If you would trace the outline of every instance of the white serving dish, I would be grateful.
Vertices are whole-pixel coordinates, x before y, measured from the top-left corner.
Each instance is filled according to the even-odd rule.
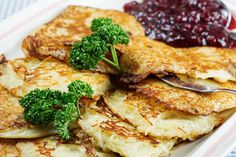
[[[4,21],[0,23],[0,53],[4,53],[9,59],[13,59],[19,57],[23,57],[24,55],[21,49],[21,43],[23,38],[32,31],[45,23],[49,21],[53,18],[65,8],[70,4],[88,6],[100,8],[105,9],[113,9],[122,10],[123,4],[131,0],[49,0],[40,0],[35,3],[11,17]],[[179,147],[174,150],[171,157],[221,157],[225,156],[236,147],[236,124],[234,124],[236,121],[236,113],[231,118],[220,127],[216,130],[210,135],[204,137],[196,141]],[[236,13],[236,0],[224,0],[229,7]]]

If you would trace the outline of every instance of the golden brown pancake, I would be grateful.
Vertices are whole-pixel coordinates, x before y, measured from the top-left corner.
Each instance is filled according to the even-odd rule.
[[[154,98],[158,105],[159,102],[163,104],[164,105],[166,109],[172,109],[192,114],[197,115],[207,115],[213,112],[220,112],[231,108],[236,107],[236,95],[231,93],[219,92],[207,94],[203,93],[198,93],[191,91],[172,87],[157,79],[147,79],[142,82],[135,85],[131,85],[130,87],[136,89],[136,90],[144,95],[149,98]],[[221,85],[224,87],[231,88],[236,90],[236,83],[234,82],[228,82]]]
[[[136,128],[125,121],[124,121],[111,112],[109,108],[99,101],[97,106],[91,106],[90,108],[86,108],[79,123],[83,130],[93,139],[95,144],[100,147],[104,150],[109,150],[118,153],[122,156],[131,157],[135,157],[168,156],[171,149],[176,141],[175,139],[159,139],[144,135],[144,134],[137,132]]]
[[[49,56],[52,56],[58,59],[62,60],[66,62],[68,61],[68,52],[72,43],[80,40],[84,37],[91,34],[90,26],[92,19],[100,17],[105,17],[112,18],[113,22],[118,24],[126,30],[129,34],[136,35],[144,35],[144,30],[141,25],[137,22],[135,18],[129,14],[114,10],[105,10],[86,7],[80,6],[68,6],[65,10],[51,21],[42,26],[42,27],[30,35],[25,38],[22,44],[23,49],[27,55],[32,56],[43,59]]]
[[[70,141],[63,141],[59,139],[61,138],[55,135],[41,138],[31,139],[20,139],[14,140],[4,139],[0,139],[0,156],[3,157],[72,157],[76,156],[81,157],[114,157],[118,156],[111,152],[105,152],[98,148],[93,145],[91,141],[91,138],[85,134],[82,130],[78,129],[73,131],[73,132],[76,137],[72,138],[74,139]]]
[[[55,133],[55,130],[51,127],[44,127],[34,126],[30,125],[24,121],[23,109],[18,102],[19,98],[25,95],[31,91],[36,88],[44,89],[48,88],[55,89],[63,91],[67,91],[67,85],[71,82],[75,80],[80,80],[90,84],[94,91],[93,98],[96,100],[108,90],[111,86],[108,75],[93,72],[85,71],[76,71],[67,65],[63,63],[56,59],[50,57],[40,62],[38,59],[30,58],[18,59],[0,64],[0,96],[0,116],[2,120],[0,120],[0,137],[5,138],[28,138],[39,137]]]
[[[20,106],[18,102],[19,98],[11,94],[11,93],[1,86],[0,87],[0,138],[32,138],[39,137],[52,134],[54,134],[57,132],[51,127],[47,127],[35,126],[31,125],[24,120],[24,116],[23,112],[24,112],[23,108]]]
[[[206,116],[195,115],[181,112],[175,109],[167,108],[166,107],[165,101],[158,100],[153,98],[145,98],[142,94],[133,92],[128,92],[120,90],[116,90],[116,91],[108,93],[104,98],[106,104],[112,111],[114,113],[124,120],[126,120],[136,127],[137,131],[142,133],[148,135],[158,138],[172,139],[175,138],[179,139],[184,140],[188,139],[192,141],[197,139],[203,135],[208,133],[212,131],[215,127],[222,123],[232,115],[235,111],[235,109],[218,113],[213,113]],[[182,99],[176,99],[177,105]]]
[[[142,36],[132,36],[128,46],[119,46],[118,49],[122,54],[119,60],[122,70],[124,74],[122,81],[135,83],[139,82],[151,74],[167,74],[171,73],[178,74],[184,74],[189,76],[193,78],[205,79],[212,78],[220,82],[225,82],[231,80],[236,82],[236,50],[234,49],[219,48],[209,47],[200,47],[180,49],[174,48],[165,44],[161,42],[155,41],[146,37]]]
[[[19,58],[12,61],[7,61],[0,63],[0,84],[5,87],[5,88],[10,90],[10,89],[14,88],[23,84],[24,79],[25,79],[27,74],[28,74],[39,65],[40,62],[41,61],[35,58]]]
[[[52,56],[67,63],[68,63],[69,51],[73,42],[77,42],[91,33],[89,26],[92,20],[97,17],[110,17],[116,23],[120,25],[130,34],[131,40],[127,47],[126,45],[123,46],[117,45],[116,47],[121,55],[119,61],[124,74],[123,75],[122,81],[135,83],[139,82],[151,74],[164,74],[171,73],[188,75],[194,78],[199,78],[204,79],[213,78],[218,81],[223,82],[230,80],[236,81],[236,50],[230,49],[207,47],[201,47],[181,49],[174,48],[161,42],[155,41],[144,36],[144,31],[142,27],[133,16],[127,14],[122,12],[111,10],[106,10],[77,6],[69,6],[68,8],[50,22],[42,26],[41,28],[25,38],[22,44],[22,48],[28,56],[33,56],[42,59],[48,56]],[[100,62],[96,70],[101,72],[117,74],[115,70],[103,62]]]
[[[0,156],[3,157],[21,157],[19,152],[16,147],[16,141],[14,140],[0,139]]]
[[[79,136],[71,141],[64,141],[60,140],[60,137],[56,136],[50,136],[48,137],[29,140],[22,140],[17,142],[16,146],[20,153],[21,157],[76,157],[74,156],[83,157],[113,157],[117,156],[113,154],[109,152],[105,152],[94,146],[91,142],[90,137],[86,136],[84,132],[80,130],[76,131],[76,135]]]
[[[28,59],[24,59],[13,61],[8,62],[0,65],[0,71],[2,74],[0,77],[0,84],[9,90],[15,95],[20,97],[25,95],[31,91],[36,88],[43,89],[49,88],[63,91],[67,91],[67,85],[75,80],[80,80],[91,85],[92,89],[94,90],[93,97],[96,99],[103,95],[110,87],[111,89],[111,84],[108,76],[107,75],[89,71],[77,71],[72,68],[64,63],[56,59],[50,57],[36,64],[34,60],[30,60],[34,63],[26,63]]]

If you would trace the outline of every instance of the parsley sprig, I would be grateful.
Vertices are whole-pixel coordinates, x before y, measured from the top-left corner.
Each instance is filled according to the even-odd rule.
[[[68,92],[62,92],[57,90],[45,89],[41,90],[39,89],[35,89],[19,100],[20,105],[24,107],[24,118],[29,122],[34,125],[47,125],[54,124],[55,127],[60,137],[64,140],[70,139],[70,134],[69,127],[71,123],[80,117],[80,111],[77,103],[82,96],[92,97],[93,91],[90,85],[78,80],[76,80],[68,85]]]
[[[122,28],[118,25],[113,23],[111,18],[97,18],[93,20],[90,28],[93,32],[94,33],[90,35],[83,38],[81,42],[74,43],[70,51],[69,59],[69,63],[76,69],[83,70],[95,69],[100,61],[102,60],[111,65],[119,71],[121,71],[120,65],[119,64],[116,50],[114,46],[117,44],[128,44],[129,40],[129,36],[127,32]],[[106,57],[106,53],[111,53],[112,60]]]

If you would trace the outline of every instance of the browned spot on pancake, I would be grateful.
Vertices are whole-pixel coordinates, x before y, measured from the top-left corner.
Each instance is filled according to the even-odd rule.
[[[49,142],[44,142],[44,144],[43,145],[39,145],[37,150],[39,153],[48,157],[53,157],[51,153],[51,152],[55,150],[55,148],[48,148],[46,147],[48,143]],[[37,142],[36,143],[37,145]]]
[[[3,130],[13,128],[20,128],[28,126],[25,121],[23,117],[23,109],[18,103],[18,98],[12,95],[9,91],[4,88],[0,86],[0,120],[0,130]]]
[[[38,49],[40,44],[39,43],[35,37],[28,35],[30,36],[28,36],[24,39],[22,43],[22,47],[26,50],[28,51],[26,52],[25,52],[27,56],[31,56],[35,57],[39,59],[44,59],[44,58],[39,52],[38,54]]]
[[[105,121],[100,124],[100,127],[105,130],[108,131],[114,132],[119,135],[125,137],[133,137],[138,138],[138,139],[143,141],[147,140],[152,144],[156,144],[154,145],[161,143],[157,141],[152,138],[151,138],[148,136],[144,136],[143,134],[134,132],[134,130],[128,129],[129,128],[122,126],[120,126],[116,123],[119,123],[123,121],[121,120],[116,121],[112,120],[107,120],[109,121]]]
[[[0,64],[3,64],[7,62],[7,60],[4,54],[1,54],[0,57]]]
[[[220,92],[208,94],[203,94],[177,88],[172,87],[168,85],[157,79],[147,79],[135,85],[130,85],[129,87],[136,90],[139,93],[147,98],[152,98],[156,99],[156,104],[157,104],[161,103],[164,107],[165,108],[169,110],[175,110],[196,115],[208,115],[214,112],[219,112],[235,107],[236,96],[232,94],[228,93],[220,93]],[[223,88],[228,88],[235,89],[236,87],[236,83],[234,82],[228,82],[224,84],[221,84]]]
[[[152,144],[159,144],[159,141],[153,140],[155,139],[149,136],[145,136],[144,134],[140,133],[138,133],[134,130],[130,128],[130,129],[126,127],[122,126],[121,126],[118,124],[124,122],[130,124],[129,122],[121,119],[118,115],[113,113],[108,106],[104,103],[103,99],[102,99],[96,104],[100,107],[96,108],[91,108],[95,111],[106,116],[106,117],[110,117],[111,119],[111,120],[108,120],[101,123],[100,126],[103,129],[107,131],[114,132],[119,135],[125,137],[133,137],[138,138],[138,139],[143,141],[147,140],[148,141]],[[112,118],[114,118],[117,120],[113,120]]]
[[[13,139],[0,139],[0,156],[2,157],[9,156],[20,157],[20,154],[17,148],[16,149],[16,145],[17,141]]]

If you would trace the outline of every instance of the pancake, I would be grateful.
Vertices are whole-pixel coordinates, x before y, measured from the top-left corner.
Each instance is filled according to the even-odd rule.
[[[111,87],[111,84],[108,76],[104,74],[97,73],[89,71],[77,71],[65,64],[56,59],[50,57],[38,63],[33,69],[32,66],[24,66],[27,65],[17,62],[13,61],[5,63],[0,65],[0,73],[2,74],[0,77],[0,84],[9,90],[15,95],[21,97],[25,95],[31,91],[36,88],[43,89],[49,88],[57,90],[66,91],[68,84],[75,80],[80,80],[91,85],[92,89],[94,90],[93,97],[95,99],[99,98],[102,95]],[[21,67],[22,71],[14,67]]]
[[[0,84],[5,87],[5,88],[10,89],[14,88],[23,84],[23,80],[24,80],[27,73],[28,73],[38,66],[40,62],[38,59],[34,58],[19,58],[12,61],[7,61],[5,58],[5,62],[1,62],[1,59],[0,62]]]
[[[16,142],[17,141],[13,140],[0,139],[0,156],[3,157],[21,157],[19,152],[16,147]]]
[[[33,56],[38,58],[43,59],[49,56],[52,56],[65,62],[68,62],[68,54],[70,47],[73,42],[80,41],[84,37],[91,34],[90,26],[92,19],[100,17],[105,17],[112,18],[113,22],[120,25],[124,29],[131,35],[144,35],[144,30],[141,25],[137,22],[135,18],[129,14],[114,10],[105,10],[86,7],[80,6],[68,6],[65,10],[56,17],[31,34],[25,38],[22,44],[22,48],[28,56]]]
[[[163,139],[158,139],[151,137],[145,135],[136,131],[135,127],[120,119],[113,114],[109,109],[109,108],[100,102],[98,102],[97,106],[93,106],[84,110],[86,111],[82,114],[82,118],[83,119],[79,120],[79,124],[86,133],[94,139],[94,143],[98,146],[105,150],[110,150],[119,154],[122,156],[131,157],[144,157],[165,156],[169,156],[170,150],[173,146],[176,140],[172,139],[167,140]]]
[[[36,88],[44,89],[47,88],[55,89],[63,91],[67,90],[67,85],[71,82],[75,80],[80,80],[90,84],[94,91],[93,97],[96,101],[103,93],[111,87],[108,75],[84,71],[82,72],[73,70],[72,68],[65,64],[51,57],[44,60],[40,62],[39,60],[35,59],[25,58],[27,59],[19,59],[12,61],[5,62],[2,64],[0,64],[0,86],[1,84],[0,93],[1,95],[0,100],[1,104],[0,112],[0,116],[2,120],[0,122],[0,137],[5,138],[30,138],[39,137],[51,134],[55,134],[57,132],[51,127],[46,127],[32,126],[25,122],[23,114],[23,109],[18,103],[18,99],[26,94],[32,90]]]
[[[132,36],[131,40],[127,46],[125,45],[119,46],[118,49],[122,54],[119,60],[122,70],[124,74],[121,80],[128,83],[135,83],[140,82],[150,74],[167,74],[171,73],[178,74],[184,74],[189,76],[193,78],[206,79],[212,78],[219,82],[236,81],[236,50],[234,49],[219,48],[209,47],[199,47],[179,49],[169,46],[161,42],[155,41],[146,37],[142,36]]]
[[[60,14],[55,18],[24,39],[22,46],[23,50],[28,56],[32,56],[43,59],[49,56],[52,56],[64,62],[68,63],[69,51],[73,42],[78,42],[84,37],[91,34],[89,27],[93,19],[99,17],[107,17],[112,18],[113,22],[118,24],[126,30],[130,34],[131,42],[127,45],[116,45],[120,57],[119,60],[123,73],[122,81],[130,83],[136,83],[141,81],[149,75],[152,74],[164,74],[168,73],[185,74],[195,78],[199,78],[204,79],[213,78],[218,81],[225,82],[229,80],[236,81],[236,50],[232,49],[208,47],[182,48],[182,49],[174,48],[163,43],[150,39],[144,35],[144,30],[140,24],[134,17],[125,13],[113,10],[106,10],[77,6],[69,6]],[[100,62],[96,70],[100,72],[118,74],[115,70],[103,62]]]
[[[112,111],[113,112],[124,120],[129,121],[132,125],[136,126],[138,131],[147,135],[159,138],[165,138],[167,139],[176,138],[184,140],[188,139],[192,141],[197,139],[203,135],[208,133],[212,131],[215,127],[222,123],[233,114],[235,110],[231,110],[223,112],[218,114],[214,113],[206,116],[198,116],[190,114],[185,113],[171,109],[166,109],[162,102],[155,99],[147,98],[144,97],[138,93],[128,92],[119,90],[107,94],[104,98],[105,102]]]
[[[0,138],[32,138],[44,136],[52,134],[55,134],[56,132],[52,127],[48,127],[34,126],[27,123],[24,119],[23,108],[19,105],[18,101],[18,97],[13,96],[11,93],[1,86],[0,87],[0,134]]]
[[[74,156],[83,157],[115,157],[116,155],[112,153],[107,152],[103,152],[103,151],[99,149],[94,147],[94,146],[91,142],[89,137],[86,136],[86,138],[82,139],[77,138],[72,141],[65,142],[61,141],[59,137],[57,136],[48,136],[50,137],[36,139],[32,140],[22,140],[17,142],[16,146],[20,153],[21,157],[76,157]],[[76,134],[81,137],[84,136],[84,132],[80,131]]]
[[[134,85],[130,85],[130,87],[141,93],[147,97],[154,98],[157,103],[160,102],[164,105],[166,109],[172,109],[192,114],[197,115],[208,115],[213,112],[220,112],[231,108],[236,107],[236,95],[234,94],[222,92],[211,93],[211,94],[198,93],[187,90],[176,88],[173,87],[168,85],[157,79],[147,79],[140,83]],[[234,82],[229,82],[225,83],[217,84],[218,86],[221,85],[221,87],[225,88],[236,89],[236,83]],[[212,82],[207,81],[208,84]]]

